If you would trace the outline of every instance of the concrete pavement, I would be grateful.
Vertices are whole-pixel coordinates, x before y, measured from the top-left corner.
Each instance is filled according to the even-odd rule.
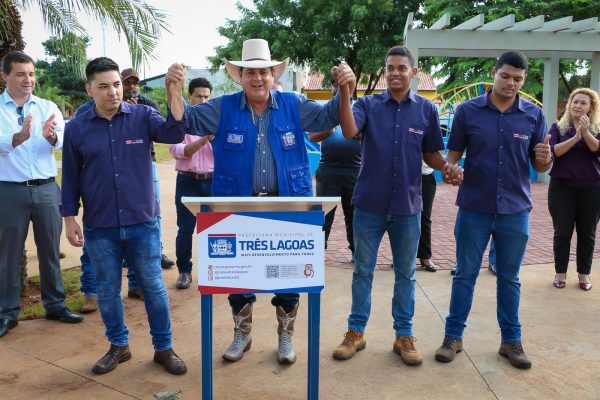
[[[596,399],[600,398],[600,337],[596,328],[600,325],[600,286],[585,293],[578,288],[573,264],[566,289],[558,290],[552,286],[553,264],[523,266],[521,313],[525,349],[533,362],[533,369],[525,371],[515,369],[497,353],[500,339],[495,310],[495,276],[482,269],[464,340],[465,351],[451,364],[437,363],[433,356],[443,337],[444,319],[448,311],[451,277],[447,271],[432,273],[417,271],[416,307],[414,333],[418,340],[416,344],[426,360],[421,367],[407,367],[392,350],[394,337],[391,314],[392,272],[384,270],[388,255],[384,249],[380,258],[381,269],[375,275],[371,318],[366,332],[367,348],[350,360],[342,362],[333,359],[330,354],[343,338],[351,300],[350,287],[352,276],[349,254],[341,234],[343,219],[338,215],[332,244],[327,252],[326,286],[322,295],[321,316],[320,398],[325,399]],[[181,390],[181,399],[198,399],[201,395],[201,344],[199,295],[195,289],[181,291],[174,288],[177,272],[173,269],[163,272],[170,296],[175,350],[188,364],[189,372],[183,376],[171,376],[151,360],[153,353],[143,302],[124,298],[133,358],[109,374],[98,376],[91,373],[92,364],[109,349],[99,313],[88,315],[82,324],[72,325],[43,320],[22,322],[0,341],[0,399],[151,399],[156,392]],[[293,366],[279,366],[276,360],[277,333],[274,309],[269,303],[269,295],[261,295],[255,307],[252,349],[238,363],[226,363],[219,357],[232,338],[232,319],[226,296],[219,295],[214,297],[214,399],[302,399],[306,397],[307,348],[307,300],[303,295],[294,340],[299,359]],[[174,207],[174,174],[172,162],[160,164],[165,252],[173,257],[176,229]],[[63,267],[78,265],[79,250],[64,243],[63,250],[67,252]],[[35,257],[30,257],[30,275],[35,269]],[[36,248],[27,243],[31,253]]]

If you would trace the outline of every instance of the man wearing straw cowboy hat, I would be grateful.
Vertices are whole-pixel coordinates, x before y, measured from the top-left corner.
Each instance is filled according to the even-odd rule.
[[[283,61],[272,61],[268,42],[262,39],[250,39],[243,42],[242,61],[224,60],[227,71],[232,80],[241,85],[243,90],[234,94],[221,96],[185,109],[190,133],[201,135],[216,133],[212,143],[214,155],[214,169],[212,187],[212,196],[312,196],[312,180],[304,140],[304,131],[325,131],[338,126],[339,95],[325,105],[321,105],[295,93],[284,93],[272,90],[273,83],[281,77],[288,65],[289,58]],[[233,341],[222,357],[227,360],[236,361],[242,358],[244,352],[250,349],[251,343],[252,306],[256,299],[255,294],[230,294],[229,299],[235,324]],[[294,363],[296,357],[291,339],[299,303],[299,293],[276,293],[271,302],[276,308],[279,340],[278,347],[278,362],[283,363]],[[342,84],[350,84],[352,91],[355,86],[355,75],[346,64],[333,68],[332,72]],[[185,80],[185,65],[173,63],[166,76],[167,88],[171,81]]]

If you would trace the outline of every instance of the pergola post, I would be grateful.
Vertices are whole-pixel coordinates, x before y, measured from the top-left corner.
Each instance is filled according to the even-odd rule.
[[[594,90],[600,94],[600,52],[594,52],[592,55],[592,60],[591,77],[590,88]]]
[[[418,72],[413,79],[411,81],[410,88],[416,93],[418,93]],[[411,51],[413,54],[416,66],[419,68],[419,61],[418,63],[419,57],[419,48],[417,47],[415,48],[411,48]]]
[[[552,124],[556,121],[557,117],[559,72],[560,60],[559,58],[544,59],[544,71],[543,94],[543,109],[546,119],[547,128],[549,129]],[[542,173],[538,173],[537,182],[549,182],[549,176],[547,172]]]

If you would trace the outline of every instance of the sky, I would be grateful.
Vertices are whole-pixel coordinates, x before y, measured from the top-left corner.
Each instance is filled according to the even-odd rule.
[[[164,11],[168,14],[167,20],[170,25],[171,34],[164,32],[155,52],[157,59],[149,62],[139,72],[143,79],[165,73],[170,65],[175,62],[181,62],[194,68],[205,68],[209,66],[206,58],[214,54],[214,47],[227,44],[227,39],[218,35],[217,28],[225,24],[226,19],[239,20],[240,14],[235,5],[237,0],[204,0],[191,2],[179,0],[145,0],[151,5]],[[91,39],[87,54],[89,59],[105,55],[116,61],[122,69],[129,67],[131,63],[126,40],[118,37],[116,33],[108,28],[105,35],[107,46],[103,46],[102,26],[83,14],[78,17],[79,23],[85,27]],[[41,13],[34,6],[32,10],[22,11],[23,21],[23,34],[26,45],[25,52],[36,60],[47,58],[41,43],[49,38],[50,34],[43,24]],[[240,0],[246,8],[252,5],[252,0]]]

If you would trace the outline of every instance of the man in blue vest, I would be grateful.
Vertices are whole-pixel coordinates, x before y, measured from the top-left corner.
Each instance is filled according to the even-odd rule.
[[[281,61],[272,61],[268,43],[261,39],[250,39],[243,42],[242,61],[225,61],[227,71],[231,79],[243,87],[242,91],[212,99],[205,103],[185,108],[191,134],[206,135],[213,133],[214,170],[212,184],[212,196],[312,196],[312,181],[304,139],[304,131],[326,131],[338,125],[339,96],[324,105],[308,100],[303,96],[272,90],[273,84],[286,70],[288,59]],[[252,305],[256,300],[255,294],[231,294],[229,298],[235,324],[233,341],[222,357],[228,361],[238,361],[251,346]],[[279,340],[278,359],[279,363],[294,363],[296,357],[291,339],[299,302],[299,293],[277,293],[271,301],[276,308]],[[185,80],[185,66],[181,64],[172,64],[165,79],[168,87],[172,81]],[[348,68],[338,77],[339,83],[355,84],[354,73]]]

